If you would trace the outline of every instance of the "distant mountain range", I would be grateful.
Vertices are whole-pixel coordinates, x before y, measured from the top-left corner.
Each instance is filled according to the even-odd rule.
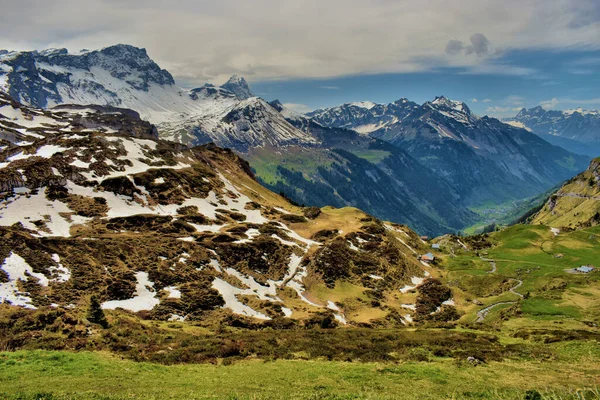
[[[534,108],[528,109],[523,108],[514,118],[508,118],[504,121],[514,126],[525,128],[538,135],[549,142],[563,147],[573,152],[594,157],[600,156],[600,110],[590,111],[580,109],[562,111],[554,110],[546,110],[539,106]]]
[[[207,85],[189,90],[177,86],[172,76],[149,58],[145,50],[127,45],[115,45],[104,49],[70,54],[64,49],[24,52],[0,52],[0,87],[16,100],[31,106],[49,108],[65,103],[86,106],[92,104],[131,109],[156,126],[161,138],[192,145],[213,142],[220,146],[232,148],[249,160],[261,182],[297,202],[311,205],[358,206],[378,217],[407,224],[423,233],[436,234],[459,230],[473,223],[477,216],[466,207],[527,197],[544,191],[584,169],[588,159],[552,146],[526,130],[508,126],[495,119],[473,115],[465,104],[441,97],[421,105],[404,99],[385,105],[366,102],[352,103],[302,116],[284,108],[278,101],[270,103],[253,96],[245,79],[235,76],[222,86]]]
[[[381,139],[403,149],[449,182],[454,189],[471,205],[489,201],[499,202],[540,193],[584,168],[587,161],[586,157],[577,156],[559,147],[553,146],[527,130],[513,127],[487,116],[479,117],[472,113],[465,103],[451,100],[442,96],[421,105],[403,99],[384,105],[369,103],[349,103],[334,108],[318,110],[308,114],[313,120],[326,126],[350,128],[369,136]]]

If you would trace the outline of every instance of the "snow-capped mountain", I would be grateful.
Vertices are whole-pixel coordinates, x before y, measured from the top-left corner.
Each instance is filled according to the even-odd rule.
[[[513,118],[508,118],[504,121],[510,124],[517,124],[527,129],[552,143],[562,146],[570,150],[595,157],[600,155],[600,110],[588,111],[580,108],[578,109],[561,111],[555,110],[546,110],[540,106],[529,109],[524,108]]]
[[[496,201],[533,195],[549,188],[585,168],[587,160],[551,145],[525,129],[516,128],[489,117],[479,117],[471,112],[466,104],[440,96],[419,106],[402,99],[403,104],[409,105],[409,110],[399,119],[393,111],[386,117],[379,116],[382,126],[370,132],[370,136],[382,139],[406,150],[424,164],[449,181],[454,188],[473,203],[488,200]],[[339,119],[329,120],[328,125],[344,124],[351,129],[355,125],[360,129],[364,127],[364,120],[358,117],[353,124],[346,114],[341,114]],[[316,114],[317,120],[326,123],[323,115],[337,115],[339,107],[331,111],[325,110]],[[340,106],[347,110],[355,110],[353,106]],[[377,108],[373,105],[368,111]],[[388,109],[397,102],[388,105]]]
[[[245,100],[253,96],[251,92],[248,84],[244,78],[237,75],[233,75],[226,83],[221,86],[222,88],[227,90],[233,93],[241,100]]]
[[[117,45],[94,51],[82,51],[72,55],[64,49],[24,52],[5,52],[0,55],[0,88],[22,103],[41,108],[48,108],[61,104],[76,104],[80,105],[97,104],[131,109],[137,111],[143,118],[158,126],[162,137],[181,141],[186,144],[198,144],[210,142],[244,151],[250,146],[262,146],[304,143],[310,145],[314,143],[313,139],[295,130],[280,117],[272,121],[267,118],[278,117],[268,104],[252,95],[245,79],[235,75],[221,87],[207,85],[190,90],[184,90],[176,85],[170,73],[162,69],[149,58],[145,50],[127,45]]]
[[[400,121],[404,118],[419,105],[406,99],[401,99],[392,103],[386,104],[378,104],[371,102],[356,102],[343,104],[336,107],[325,109],[319,109],[306,114],[315,121],[324,126],[351,129],[362,134],[368,134]]]
[[[157,139],[151,126],[126,109],[66,107],[49,111],[25,106],[0,92],[0,283],[0,304],[51,313],[66,310],[85,312],[92,294],[109,316],[144,314],[145,319],[178,321],[191,320],[244,321],[248,323],[283,319],[293,326],[313,317],[330,319],[330,325],[364,323],[353,314],[346,315],[340,297],[332,298],[327,292],[312,290],[303,282],[310,274],[313,285],[319,279],[322,287],[333,287],[341,280],[385,294],[413,290],[430,274],[414,255],[427,249],[417,235],[406,227],[384,223],[356,209],[304,209],[265,189],[254,180],[248,164],[232,152],[212,145],[191,148]],[[427,319],[438,306],[444,308],[443,299],[424,313],[412,308],[399,317],[404,324]],[[353,310],[377,308],[376,318],[390,311],[388,306],[368,303]],[[396,298],[395,309],[415,298]]]

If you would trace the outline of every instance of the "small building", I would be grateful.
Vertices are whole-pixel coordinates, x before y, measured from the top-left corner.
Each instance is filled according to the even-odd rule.
[[[434,249],[439,250],[441,246],[440,244],[432,244],[432,249]]]
[[[591,266],[582,266],[574,270],[580,273],[586,273],[586,274],[591,272],[594,271],[595,268]]]
[[[428,241],[429,239],[429,237],[427,236],[420,236],[420,239],[424,241]]]
[[[429,263],[434,261],[435,257],[432,253],[428,253],[426,254],[421,256],[420,259],[422,261]]]

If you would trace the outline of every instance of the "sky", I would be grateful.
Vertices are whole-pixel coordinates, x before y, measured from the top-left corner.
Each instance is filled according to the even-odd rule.
[[[245,76],[256,94],[269,100],[276,99],[301,112],[351,101],[389,102],[404,97],[420,103],[441,95],[466,102],[475,113],[502,117],[515,115],[521,107],[541,106],[554,109],[600,108],[600,0],[359,0],[170,0],[0,0],[0,49],[25,50],[65,47],[71,51],[100,48],[121,42],[146,48],[150,56],[162,67],[170,71],[180,86],[193,87],[208,83],[221,84],[233,73]]]

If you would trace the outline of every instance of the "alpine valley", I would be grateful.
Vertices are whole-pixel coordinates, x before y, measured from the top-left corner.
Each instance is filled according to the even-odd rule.
[[[390,104],[350,103],[301,115],[277,102],[253,96],[245,79],[236,75],[223,85],[183,89],[140,48],[118,45],[72,54],[63,49],[17,52],[0,51],[0,399],[43,399],[309,399],[600,399],[600,276],[596,268],[600,254],[600,162],[551,144],[529,130],[472,113],[464,103],[440,97],[420,105],[403,98]],[[458,232],[484,219],[474,211],[507,203],[519,204],[523,215],[510,208],[517,223],[469,236]]]

